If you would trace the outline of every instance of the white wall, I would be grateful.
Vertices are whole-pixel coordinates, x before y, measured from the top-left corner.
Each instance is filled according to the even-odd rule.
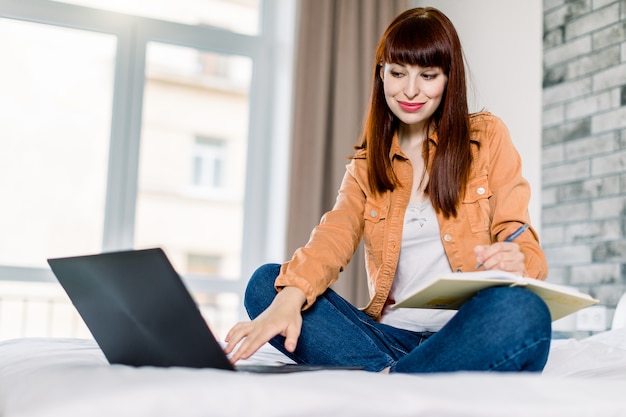
[[[522,157],[524,176],[529,180],[532,190],[531,202],[529,207],[533,226],[539,230],[541,225],[541,148],[542,64],[543,10],[541,0],[512,1],[508,0],[414,0],[415,6],[432,6],[438,8],[449,17],[457,29],[464,49],[475,90],[470,95],[470,104],[472,111],[484,108],[501,117],[508,126],[514,142]]]

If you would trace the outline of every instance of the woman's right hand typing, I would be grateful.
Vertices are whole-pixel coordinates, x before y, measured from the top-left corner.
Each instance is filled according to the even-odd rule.
[[[300,334],[302,323],[301,309],[306,301],[306,296],[298,287],[284,287],[277,295],[267,309],[252,321],[238,323],[230,330],[225,339],[227,344],[224,350],[227,355],[234,351],[230,359],[233,364],[242,359],[246,359],[253,355],[257,350],[275,336],[280,335],[285,337],[285,349],[290,352],[294,351],[297,345],[297,341]],[[240,342],[242,344],[235,350]]]

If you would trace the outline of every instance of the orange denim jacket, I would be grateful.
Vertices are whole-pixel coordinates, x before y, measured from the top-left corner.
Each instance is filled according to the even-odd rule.
[[[296,286],[304,292],[307,298],[305,309],[336,280],[355,252],[361,239],[364,239],[365,257],[370,301],[364,310],[371,317],[379,319],[389,295],[399,257],[402,238],[404,214],[409,201],[413,176],[411,163],[401,151],[398,138],[394,137],[390,153],[395,172],[401,184],[393,191],[377,194],[370,192],[364,151],[358,150],[348,165],[333,209],[323,216],[319,225],[314,228],[307,244],[295,252],[291,260],[283,264],[275,283],[277,289],[287,286]],[[510,138],[508,130],[501,120],[487,111],[471,115],[471,138],[480,145],[472,144],[473,162],[464,197],[459,205],[456,217],[445,219],[441,213],[437,213],[442,241],[452,270],[460,272],[474,271],[477,262],[473,249],[477,245],[489,244],[502,241],[524,223],[530,223],[528,208],[530,189],[528,182],[521,176],[521,159]],[[535,230],[531,227],[515,240],[525,256],[525,276],[541,279],[547,278],[547,264]],[[430,151],[432,156],[437,144],[437,136],[432,134]]]

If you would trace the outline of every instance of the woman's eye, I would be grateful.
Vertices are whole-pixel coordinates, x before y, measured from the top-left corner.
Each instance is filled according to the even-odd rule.
[[[437,77],[437,74],[424,74],[422,75],[424,79],[429,80],[433,79]]]
[[[394,77],[398,78],[402,76],[403,74],[403,73],[395,71],[391,71],[391,75]]]

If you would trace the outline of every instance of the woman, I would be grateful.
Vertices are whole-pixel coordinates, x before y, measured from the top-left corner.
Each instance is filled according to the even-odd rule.
[[[391,305],[440,275],[454,271],[467,272],[478,268],[497,269],[540,279],[547,278],[546,261],[532,227],[513,242],[503,241],[523,224],[528,223],[529,184],[521,177],[521,162],[503,123],[490,113],[468,114],[463,56],[459,38],[450,20],[436,8],[416,8],[402,13],[388,26],[377,47],[370,106],[361,142],[346,171],[334,208],[323,216],[306,246],[297,250],[290,261],[282,265],[263,265],[250,279],[244,301],[252,321],[236,324],[227,336],[226,350],[233,362],[250,356],[267,341],[297,362],[321,365],[361,366],[370,371],[396,372],[497,371],[541,371],[547,358],[551,333],[550,315],[543,301],[526,289],[504,287],[482,290],[457,312],[415,309],[391,309]],[[361,311],[329,289],[356,250],[363,238],[371,301]]]

